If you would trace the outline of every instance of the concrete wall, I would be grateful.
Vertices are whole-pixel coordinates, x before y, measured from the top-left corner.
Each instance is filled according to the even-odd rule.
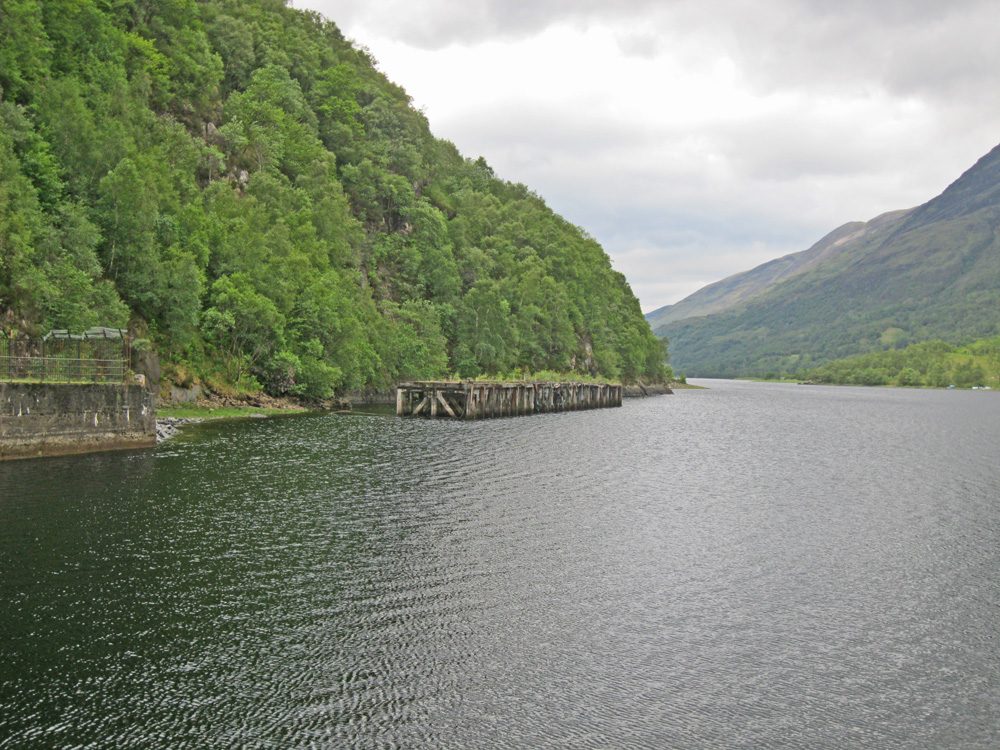
[[[0,459],[152,446],[156,444],[154,396],[139,385],[73,384],[38,384],[0,383]]]

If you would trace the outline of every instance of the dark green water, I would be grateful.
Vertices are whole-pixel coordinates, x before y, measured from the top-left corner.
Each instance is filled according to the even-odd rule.
[[[199,425],[158,449],[0,464],[0,748],[990,748],[1000,746],[1000,394],[804,387],[721,382],[709,390],[627,402],[624,408],[472,423],[396,419],[386,415],[316,416]]]

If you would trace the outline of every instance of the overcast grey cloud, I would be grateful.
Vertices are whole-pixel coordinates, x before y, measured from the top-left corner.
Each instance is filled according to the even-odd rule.
[[[339,25],[347,37],[368,48],[389,78],[401,85],[426,112],[434,134],[455,143],[466,157],[484,156],[502,178],[531,186],[557,211],[599,240],[629,280],[646,311],[679,299],[712,281],[808,246],[838,225],[931,199],[1000,140],[1000,44],[1000,4],[992,0],[677,0],[528,0],[294,0],[295,7],[314,9]]]

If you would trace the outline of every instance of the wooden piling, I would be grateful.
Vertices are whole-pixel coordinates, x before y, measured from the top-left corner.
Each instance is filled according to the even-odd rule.
[[[398,416],[428,416],[468,420],[585,409],[605,408],[621,406],[623,391],[622,385],[604,383],[571,383],[536,381],[506,383],[501,382],[445,381],[417,381],[398,384],[396,398],[396,411]]]

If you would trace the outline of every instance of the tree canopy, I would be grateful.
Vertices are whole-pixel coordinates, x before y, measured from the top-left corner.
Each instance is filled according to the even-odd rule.
[[[343,390],[383,387],[400,378],[493,374],[519,369],[587,372],[602,377],[664,379],[665,348],[652,334],[628,285],[596,241],[552,212],[528,187],[500,180],[484,160],[464,158],[451,143],[436,139],[404,90],[383,77],[369,53],[346,41],[334,23],[274,0],[6,0],[0,6],[0,333],[7,334],[96,325],[129,326],[154,342],[167,362],[241,383],[322,398]]]

